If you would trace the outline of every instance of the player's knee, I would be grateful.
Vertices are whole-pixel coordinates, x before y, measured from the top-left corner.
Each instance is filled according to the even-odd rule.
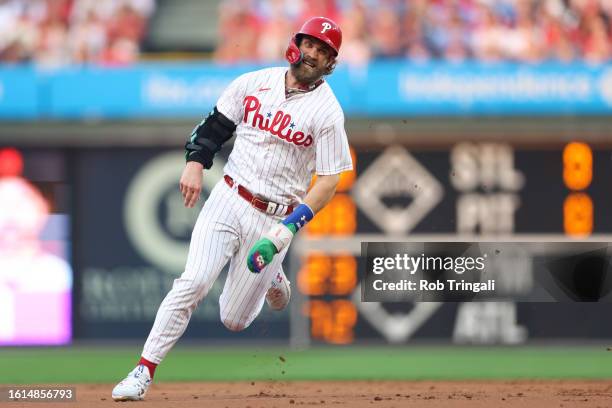
[[[222,322],[226,328],[232,331],[240,331],[245,330],[247,326],[241,323],[231,319],[222,319]]]
[[[250,324],[250,322],[245,322],[244,320],[237,318],[233,316],[223,316],[222,315],[221,320],[224,326],[228,329],[232,331],[241,331],[247,328]]]

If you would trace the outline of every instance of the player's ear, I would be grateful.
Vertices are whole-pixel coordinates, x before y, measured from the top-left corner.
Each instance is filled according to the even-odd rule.
[[[331,61],[328,63],[325,75],[330,75],[334,70],[336,66],[337,62],[335,57],[332,57]]]

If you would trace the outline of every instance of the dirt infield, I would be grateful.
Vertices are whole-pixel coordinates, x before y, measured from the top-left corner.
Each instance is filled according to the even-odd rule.
[[[171,408],[192,407],[222,408],[227,407],[255,408],[312,406],[351,407],[429,407],[433,408],[444,407],[556,407],[612,407],[612,382],[598,381],[461,381],[454,382],[430,381],[415,381],[304,382],[296,382],[170,383],[154,384],[147,395],[146,403],[115,403],[110,396],[112,385],[91,384],[77,386],[77,403],[44,405],[49,406],[83,407],[138,406]],[[9,403],[5,406],[41,408],[41,403]]]

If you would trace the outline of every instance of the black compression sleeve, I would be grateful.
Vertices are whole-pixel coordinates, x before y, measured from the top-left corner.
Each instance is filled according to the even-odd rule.
[[[189,141],[185,144],[186,154],[186,161],[199,161],[207,170],[212,166],[214,155],[221,149],[222,145],[226,142],[233,136],[236,126],[231,120],[218,111],[216,107],[213,110],[193,131]]]

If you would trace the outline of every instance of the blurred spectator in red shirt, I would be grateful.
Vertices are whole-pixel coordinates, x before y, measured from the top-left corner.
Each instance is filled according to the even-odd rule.
[[[220,18],[219,25],[220,29],[218,45],[214,57],[216,61],[227,63],[242,61],[254,61],[256,58],[256,51],[258,48],[258,44],[260,28],[256,16],[252,13],[253,8],[249,8],[252,4],[249,0],[235,1],[225,1],[220,6]]]
[[[583,19],[581,26],[583,33],[582,53],[585,60],[590,63],[602,63],[610,59],[610,36],[603,19],[598,15],[591,15]]]
[[[125,3],[116,10],[116,11],[107,22],[108,37],[112,40],[120,38],[128,39],[138,44],[143,39],[145,32],[146,21],[144,17],[138,13],[129,3]]]

